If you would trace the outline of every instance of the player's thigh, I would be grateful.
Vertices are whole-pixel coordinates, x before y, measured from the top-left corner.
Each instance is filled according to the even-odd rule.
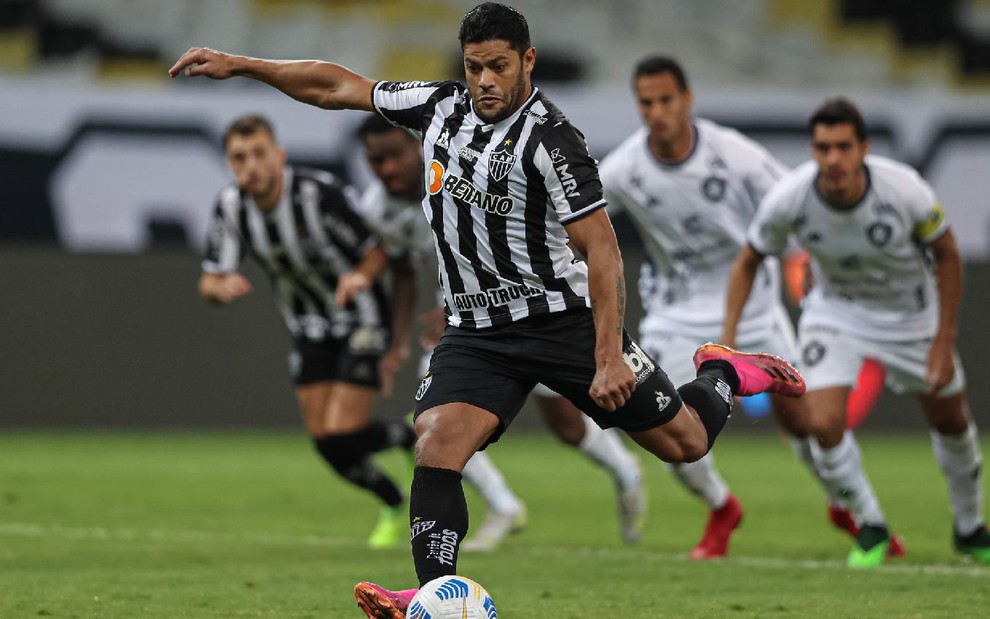
[[[870,347],[869,356],[878,360],[887,368],[886,385],[897,393],[925,394],[930,386],[926,378],[927,370],[927,361],[930,348],[930,340],[916,340],[905,342],[867,342]],[[949,383],[938,392],[938,398],[946,398],[964,391],[966,383],[965,373],[957,351],[953,351],[954,373]]]
[[[299,385],[297,385],[295,390],[300,409],[307,432],[314,436],[321,436],[325,435],[324,426],[324,421],[333,386],[332,381],[320,381]]]
[[[576,446],[583,440],[586,430],[584,415],[576,406],[567,399],[553,391],[546,388],[537,395],[537,389],[533,390],[541,414],[549,429],[563,442],[569,445]]]
[[[484,446],[498,440],[519,412],[535,381],[518,373],[505,361],[500,344],[487,341],[484,337],[460,336],[454,328],[449,330],[432,354],[429,370],[420,383],[415,396],[415,416],[417,420],[424,412],[445,405],[462,404],[487,411],[497,417],[497,424]]]

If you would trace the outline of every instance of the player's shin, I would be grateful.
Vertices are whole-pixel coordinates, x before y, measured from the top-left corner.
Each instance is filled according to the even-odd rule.
[[[683,402],[695,410],[706,430],[708,439],[708,448],[711,449],[717,436],[721,431],[731,413],[732,403],[732,396],[739,383],[736,373],[728,363],[723,361],[707,361],[699,371],[697,379],[679,387],[678,392]]]
[[[950,502],[956,531],[962,534],[967,534],[983,526],[983,500],[981,466],[982,462],[975,424],[971,422],[964,432],[956,435],[944,434],[931,430],[932,443],[936,458],[948,484]]]
[[[468,509],[461,482],[461,473],[448,469],[421,466],[417,466],[414,473],[410,502],[410,527],[413,559],[420,586],[438,577],[455,574],[459,547],[468,530]]]

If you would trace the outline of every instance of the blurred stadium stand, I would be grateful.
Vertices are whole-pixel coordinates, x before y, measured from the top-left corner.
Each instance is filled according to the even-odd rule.
[[[706,81],[728,84],[769,82],[788,85],[840,83],[845,86],[896,84],[981,84],[990,73],[990,1],[980,0],[614,0],[606,6],[598,0],[519,0],[513,2],[529,19],[541,57],[537,78],[542,81],[625,82],[625,72],[613,70],[649,49],[675,50],[678,55],[691,58],[696,74]],[[193,42],[268,58],[332,58],[358,71],[390,79],[444,78],[457,73],[455,29],[472,0],[4,0],[0,2],[0,70],[92,78],[162,79],[163,69]]]

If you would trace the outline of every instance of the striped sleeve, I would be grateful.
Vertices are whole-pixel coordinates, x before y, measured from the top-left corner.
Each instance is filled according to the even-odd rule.
[[[376,111],[392,124],[410,131],[420,138],[432,117],[432,112],[437,101],[456,92],[459,85],[455,82],[424,82],[420,81],[400,82],[379,81],[375,84],[372,95],[373,103]]]
[[[534,155],[534,164],[541,173],[552,204],[562,224],[567,224],[587,215],[606,204],[596,162],[589,153],[583,136],[567,121],[560,121],[546,132],[536,147]]]
[[[203,271],[211,273],[230,273],[236,271],[239,267],[243,254],[237,214],[240,204],[240,198],[238,190],[234,187],[228,187],[221,192],[216,201],[212,217],[209,223],[205,255],[202,265]]]

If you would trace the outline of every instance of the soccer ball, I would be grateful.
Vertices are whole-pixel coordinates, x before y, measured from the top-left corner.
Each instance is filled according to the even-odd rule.
[[[411,601],[407,610],[406,619],[497,619],[497,612],[492,598],[482,586],[473,580],[460,576],[443,576],[429,582],[418,591]]]

